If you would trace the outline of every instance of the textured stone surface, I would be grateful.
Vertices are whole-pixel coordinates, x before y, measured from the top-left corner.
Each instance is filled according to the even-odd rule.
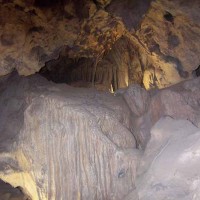
[[[200,110],[199,104],[200,96],[200,90],[199,86],[200,82],[200,78],[196,78],[196,79],[184,82],[178,85],[173,86],[156,92],[156,93],[152,98],[152,99],[149,111],[151,118],[152,122],[154,123],[163,116],[170,116],[176,119],[186,119],[190,121],[197,126],[200,127],[200,116],[199,112]]]
[[[139,151],[135,149],[136,145],[135,140],[132,134],[129,130],[130,124],[130,111],[121,97],[115,97],[108,93],[102,93],[92,89],[75,89],[66,85],[59,86],[49,82],[42,78],[37,76],[22,78],[12,74],[12,76],[1,80],[0,95],[0,105],[1,109],[0,118],[0,178],[15,187],[20,186],[33,200],[42,199],[107,199],[120,200],[125,198],[129,193],[135,189],[135,178],[136,168],[139,156]]]
[[[139,196],[139,200],[150,200],[154,199],[159,200],[169,199],[174,200],[187,200],[191,199],[196,200],[200,198],[199,194],[200,188],[199,174],[200,160],[199,148],[200,144],[200,129],[194,126],[191,122],[184,120],[175,120],[171,118],[167,117],[159,120],[159,122],[152,128],[151,133],[151,138],[145,150],[144,156],[141,160],[138,170],[138,175],[136,183]]]
[[[166,116],[170,116],[175,119],[181,119],[188,120],[198,127],[200,127],[200,108],[199,104],[200,100],[200,90],[199,86],[200,82],[200,78],[194,78],[196,79],[188,80],[170,87],[159,90],[151,90],[147,92],[143,89],[138,86],[132,86],[128,89],[122,92],[131,110],[136,117],[134,119],[132,123],[132,129],[138,141],[142,148],[144,148],[150,138],[150,130],[155,123],[162,117]]]
[[[106,6],[113,0],[96,0],[96,2],[97,2],[102,6]]]
[[[133,45],[127,37],[121,37],[112,47],[112,49],[103,56],[100,57],[97,64],[96,69],[95,68],[96,59],[92,58],[83,58],[75,59],[69,58],[64,54],[59,57],[59,59],[48,62],[44,68],[39,72],[49,80],[60,83],[66,83],[70,85],[77,86],[82,85],[79,83],[83,83],[82,86],[87,87],[94,87],[108,91],[116,90],[120,88],[124,88],[132,83],[136,83],[141,85],[143,80],[143,67],[139,57],[137,47]],[[94,79],[94,85],[92,83]]]
[[[111,47],[114,42],[123,34],[124,27],[120,20],[113,17],[103,10],[102,9],[96,10],[96,5],[90,1],[83,2],[78,4],[76,2],[68,1],[62,5],[58,3],[49,6],[39,3],[34,6],[33,2],[28,3],[24,1],[0,1],[0,57],[1,61],[0,66],[0,75],[4,75],[10,73],[15,68],[20,74],[25,75],[32,74],[40,70],[40,68],[44,66],[46,62],[53,59],[57,59],[61,51],[66,51],[66,55],[73,57],[95,57]]]
[[[150,2],[151,4],[152,0],[144,0],[140,1],[134,0],[122,0],[124,1],[118,0],[114,0],[112,1],[111,1],[110,5],[108,5],[106,9],[108,12],[120,17],[121,17],[128,30],[133,31],[139,29],[141,21],[143,18],[143,17],[147,12],[150,6]]]
[[[105,0],[93,1],[89,0],[79,1],[51,1],[51,3],[38,1],[27,1],[20,0],[16,1],[0,1],[0,75],[4,75],[9,73],[15,68],[21,74],[26,75],[33,74],[41,69],[50,60],[57,59],[61,53],[66,57],[76,60],[83,58],[91,58],[93,64],[98,60],[103,62],[98,62],[98,70],[96,71],[97,81],[96,83],[103,82],[103,87],[110,87],[113,73],[119,75],[115,85],[115,89],[121,88],[131,83],[143,83],[146,89],[157,88],[163,88],[190,78],[194,75],[193,71],[198,68],[200,61],[198,56],[200,52],[199,43],[200,39],[199,20],[199,0],[193,0],[188,3],[186,0],[169,1],[161,0],[127,1],[109,1]],[[109,77],[108,81],[101,80],[102,74]],[[95,64],[91,67],[94,72]]]
[[[150,8],[146,14],[141,24],[141,28],[137,30],[137,35],[140,41],[148,50],[152,54],[148,56],[152,66],[147,68],[144,75],[144,83],[146,88],[157,87],[162,88],[179,82],[192,76],[192,71],[198,67],[200,63],[199,55],[200,51],[199,43],[200,39],[200,34],[199,21],[200,15],[199,11],[200,2],[197,0],[188,1],[184,0],[173,1],[167,0],[157,0],[152,3]]]

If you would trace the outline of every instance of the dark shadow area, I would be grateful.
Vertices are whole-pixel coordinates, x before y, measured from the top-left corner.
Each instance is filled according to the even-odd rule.
[[[39,0],[35,0],[34,6],[35,5],[37,7],[50,7],[55,5],[60,1],[58,0],[45,0],[41,1]]]
[[[23,193],[23,189],[19,187],[15,188],[13,187],[9,184],[4,182],[0,179],[0,200],[31,200],[28,196]]]
[[[115,91],[121,88],[125,88],[130,84],[138,84],[143,85],[143,73],[145,69],[139,50],[135,46],[131,44],[128,38],[123,37],[115,43],[110,51],[105,53],[101,58],[96,57],[90,58],[79,57],[75,58],[70,58],[65,54],[61,54],[58,59],[47,62],[43,68],[38,73],[48,80],[57,83],[65,83],[72,86],[77,87],[94,87],[99,90],[108,91]]]
[[[112,13],[117,16],[121,17],[125,24],[128,29],[133,29],[131,28],[138,29],[142,19],[144,15],[147,11],[149,9],[150,5],[153,0],[142,0],[138,1],[132,0],[114,0],[116,1],[112,1],[110,5],[107,6],[106,10],[111,13]]]
[[[57,12],[61,12],[60,14],[65,16],[66,18],[70,18],[74,16],[70,16],[70,13],[66,12],[64,8],[66,4],[67,5],[71,5],[75,10],[76,14],[80,19],[85,18],[87,18],[89,16],[88,13],[89,12],[85,5],[86,5],[86,1],[80,0],[47,0],[35,0],[34,5],[35,6],[41,8],[53,8],[54,10],[59,7],[60,10]]]
[[[200,75],[200,64],[197,69],[194,70],[192,74],[193,74],[194,77],[199,77]]]
[[[92,60],[85,58],[80,58],[74,59],[66,57],[62,57],[62,55],[60,58],[56,60],[52,60],[46,63],[46,64],[39,72],[39,74],[46,78],[50,81],[52,81],[56,83],[65,83],[70,85],[71,84],[74,82],[83,81],[87,82],[91,82],[92,80],[89,74],[91,73],[92,65]]]
[[[164,19],[172,23],[174,23],[174,17],[170,12],[166,11],[166,12],[163,17],[164,17]]]
[[[37,7],[49,7],[57,5],[55,4],[60,4],[64,2],[64,0],[41,0],[43,1],[39,0],[35,0],[34,6],[35,5]]]

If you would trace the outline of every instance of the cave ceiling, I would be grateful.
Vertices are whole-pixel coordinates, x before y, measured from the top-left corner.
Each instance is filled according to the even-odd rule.
[[[49,61],[56,60],[62,56],[75,60],[85,58],[93,60],[99,60],[98,64],[102,68],[109,70],[109,66],[113,66],[114,63],[118,71],[123,72],[124,79],[122,81],[118,80],[118,85],[123,87],[130,83],[138,83],[142,82],[146,89],[155,87],[162,88],[192,77],[194,72],[200,64],[200,11],[200,2],[197,0],[188,1],[184,0],[170,1],[172,0],[144,0],[140,1],[132,0],[127,0],[123,1],[117,0],[97,0],[93,1],[87,0],[82,1],[78,0],[62,0],[58,1],[52,0],[47,1],[31,0],[0,0],[0,76],[6,75],[16,69],[20,75],[30,75],[36,73]],[[126,49],[121,41],[126,41]]]

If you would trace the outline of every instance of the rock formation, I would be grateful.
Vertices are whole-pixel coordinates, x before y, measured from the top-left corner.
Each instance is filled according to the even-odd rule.
[[[51,5],[47,6],[31,2],[27,3],[27,1],[0,1],[0,27],[1,44],[0,42],[1,58],[2,61],[0,75],[4,75],[12,71],[14,67],[21,75],[29,75],[35,73],[49,61],[57,58],[62,50],[66,50],[69,57],[95,57],[102,53],[106,50],[110,48],[115,41],[120,38],[123,32],[124,28],[123,24],[118,19],[113,17],[102,9],[97,10],[95,4],[89,1],[81,4],[70,1],[63,5],[57,4],[52,7]]]
[[[28,78],[19,78],[14,76],[9,78],[1,84],[1,88],[0,105],[1,109],[0,120],[1,127],[0,142],[0,178],[15,187],[21,187],[28,196],[33,200],[58,199],[124,199],[129,192],[135,189],[135,180],[136,168],[140,154],[136,148],[136,142],[132,134],[129,130],[130,124],[130,111],[121,97],[113,97],[110,93],[105,94],[92,89],[76,89],[63,85],[58,86],[48,82],[39,76],[35,76]]]
[[[114,95],[92,89],[74,88],[64,84],[56,85],[37,75],[22,78],[14,73],[9,76],[3,77],[0,82],[0,105],[1,109],[0,118],[0,179],[16,187],[22,188],[23,193],[33,200],[54,199],[104,199],[147,200],[156,199],[161,200],[167,197],[174,199],[198,199],[200,185],[198,178],[199,161],[198,144],[200,135],[199,128],[199,89],[200,77],[162,90],[156,90],[146,91],[138,85],[132,85],[128,88],[118,92]]]
[[[199,19],[200,15],[198,11],[199,10],[200,2],[195,0],[189,2],[184,0],[180,1],[160,0],[162,1],[156,1],[151,4],[151,7],[144,18],[141,24],[141,28],[137,31],[137,35],[142,43],[146,46],[151,53],[150,59],[151,59],[153,63],[152,68],[148,68],[145,72],[144,77],[144,83],[146,88],[150,88],[149,80],[151,76],[152,84],[153,84],[160,88],[179,82],[192,76],[192,72],[199,66],[200,61],[198,55],[200,51],[199,44],[200,38]]]
[[[170,116],[176,119],[182,119],[191,121],[194,125],[200,128],[200,117],[199,113],[200,109],[199,105],[200,95],[200,87],[199,89],[200,79],[198,78],[192,80],[186,81],[176,85],[160,90],[156,89],[148,91],[145,90],[138,85],[130,85],[128,89],[125,91],[123,93],[124,98],[129,106],[135,117],[134,121],[132,122],[133,130],[134,134],[141,146],[144,149],[150,137],[150,130],[157,121],[161,118],[165,116]]]
[[[200,131],[200,61],[200,21],[200,0],[123,0],[42,0],[0,0],[0,159],[0,199],[7,200],[115,200],[200,200],[200,186],[199,175],[200,161],[199,147]]]
[[[166,87],[192,77],[200,64],[198,55],[200,51],[199,46],[200,37],[199,22],[199,0],[193,0],[188,3],[185,1],[155,0],[131,1],[127,0],[123,1],[93,1],[89,0],[79,1],[80,0],[72,1],[67,0],[59,1],[46,1],[42,3],[39,1],[25,1],[21,0],[4,1],[0,1],[0,57],[1,61],[0,70],[0,75],[5,75],[16,69],[21,75],[28,75],[36,73],[49,62],[59,58],[60,55],[67,59],[74,59],[73,68],[82,68],[83,65],[76,66],[78,60],[85,58],[85,60],[91,59],[90,71],[92,71],[91,80],[81,80],[94,84],[100,84],[108,90],[111,86],[115,89],[122,88],[132,83],[144,84],[145,89]],[[110,77],[106,81],[100,77]],[[70,75],[66,73],[66,77]]]
[[[175,120],[171,118],[167,117],[162,119],[152,128],[151,133],[151,138],[145,150],[143,157],[140,162],[138,170],[138,175],[136,179],[137,190],[139,195],[139,200],[150,200],[155,199],[162,200],[166,199],[181,200],[187,200],[192,199],[196,200],[200,198],[200,183],[199,178],[200,156],[199,151],[200,133],[200,129],[196,127],[190,122],[186,120]]]

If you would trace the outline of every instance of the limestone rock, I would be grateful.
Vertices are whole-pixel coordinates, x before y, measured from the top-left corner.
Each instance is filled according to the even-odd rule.
[[[200,95],[200,91],[199,86],[200,82],[200,78],[195,79],[186,81],[170,87],[160,90],[152,90],[148,92],[150,97],[148,109],[142,116],[139,116],[133,120],[132,125],[132,129],[138,141],[142,148],[146,148],[145,147],[147,143],[150,138],[150,130],[158,120],[162,117],[166,116],[170,116],[175,119],[179,119],[188,120],[200,128],[200,109],[199,105]],[[140,95],[142,97],[138,98],[130,95],[129,98],[129,105],[136,106],[136,102],[141,103],[141,105],[146,105],[145,103],[149,101],[147,99],[145,102],[145,98]],[[137,110],[132,108],[132,112],[137,116]]]
[[[97,92],[95,89],[77,89],[64,85],[55,85],[36,75],[31,77],[24,78],[13,76],[5,78],[1,81],[0,90],[0,105],[1,109],[0,118],[0,178],[15,187],[20,186],[24,191],[28,195],[34,200],[57,199],[106,199],[121,200],[135,189],[135,179],[136,167],[140,155],[139,151],[135,149],[136,145],[135,140],[131,132],[129,131],[131,114],[122,97],[115,97],[108,93]]]
[[[99,85],[103,84],[103,87],[110,87],[110,82],[115,82],[114,90],[125,87],[131,83],[136,83],[143,84],[146,89],[157,88],[164,88],[193,77],[195,71],[198,67],[200,63],[199,55],[200,51],[199,44],[200,39],[199,20],[199,0],[193,0],[189,3],[181,0],[173,1],[157,0],[131,1],[127,0],[121,1],[100,0],[96,1],[87,0],[81,1],[31,1],[17,0],[15,1],[0,1],[0,76],[8,74],[15,69],[22,75],[29,75],[39,71],[47,62],[58,59],[62,51],[65,57],[76,60],[84,58],[90,58],[93,60],[102,57],[103,62],[99,65],[97,75]],[[104,83],[99,83],[102,76],[109,77],[108,81],[103,80]],[[113,81],[112,74],[119,78]]]
[[[150,100],[148,92],[143,88],[141,86],[134,84],[136,85],[130,85],[124,94],[124,97],[132,112],[138,117],[139,117],[146,113],[147,112]]]
[[[80,31],[76,40],[72,48],[70,48],[69,53],[69,57],[89,57],[94,58],[102,54],[106,51],[109,51],[114,43],[122,36],[125,30],[124,26],[120,19],[114,17],[102,9],[99,9],[95,14],[95,15],[88,19],[83,20]]]
[[[115,1],[111,1],[111,2],[106,8],[107,11],[119,17],[121,17],[125,25],[129,31],[139,30],[141,22],[145,14],[147,13],[150,6],[150,4],[152,0],[145,0],[139,1],[133,0],[135,1],[126,0],[120,1],[122,0],[113,0]]]
[[[196,127],[190,122],[186,120],[175,120],[169,117],[167,117],[159,120],[156,124],[151,131],[151,138],[147,146],[143,157],[138,168],[138,174],[136,183],[139,196],[139,200],[150,200],[154,199],[159,200],[169,199],[174,200],[185,200],[192,199],[196,200],[200,198],[199,194],[200,188],[199,176],[200,158],[199,152],[200,140],[200,130]]]
[[[90,1],[87,1],[80,5],[75,2],[67,1],[64,5],[60,5],[60,1],[50,6],[44,3],[27,3],[24,1],[0,1],[0,57],[1,61],[0,66],[0,76],[5,75],[16,69],[20,74],[25,75],[33,74],[38,71],[49,61],[58,58],[61,51],[66,51],[66,56],[74,58],[79,57],[95,57],[111,47],[122,35],[124,31],[124,27],[123,24],[119,18],[113,17],[103,10],[97,10],[96,5]]]
[[[200,97],[200,90],[198,87],[200,80],[199,78],[196,79],[184,82],[181,84],[170,87],[157,92],[152,98],[149,112],[151,117],[152,122],[154,123],[163,116],[170,116],[176,119],[185,119],[190,121],[194,124],[199,127],[200,125],[199,103]],[[186,86],[190,84],[190,87]]]
[[[92,86],[99,89],[106,91],[115,91],[120,88],[125,88],[129,85],[133,83],[138,84],[142,84],[143,74],[143,68],[139,57],[137,52],[137,48],[133,45],[127,37],[122,37],[112,45],[112,49],[103,56],[99,57],[97,66],[95,70],[96,58],[81,58],[75,59],[66,57],[66,54],[60,55],[59,59],[48,62],[45,67],[40,70],[40,74],[41,74],[49,80],[59,83],[66,83],[70,85],[79,86],[83,82],[82,87],[87,87]],[[94,79],[94,85],[92,83]]]
[[[185,1],[155,0],[157,1],[152,2],[149,10],[146,14],[141,24],[141,28],[137,30],[137,35],[140,41],[151,54],[149,56],[149,60],[151,63],[146,72],[144,78],[144,84],[147,89],[154,87],[162,88],[179,82],[185,79],[192,77],[192,71],[198,67],[200,63],[199,55],[200,51],[200,44],[199,46],[200,36],[199,20],[200,15],[199,10],[200,2],[197,0],[193,0],[189,2]]]

